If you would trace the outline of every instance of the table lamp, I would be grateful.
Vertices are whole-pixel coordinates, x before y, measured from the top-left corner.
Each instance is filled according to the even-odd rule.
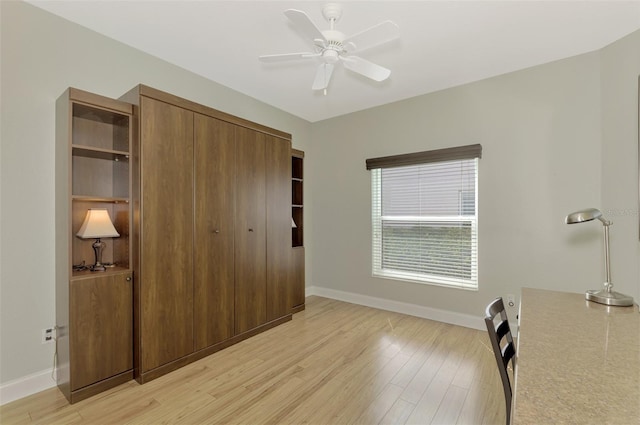
[[[605,269],[606,279],[603,290],[590,290],[586,291],[586,300],[611,306],[629,306],[633,305],[633,298],[629,296],[616,292],[612,290],[613,286],[611,282],[609,246],[609,228],[613,223],[603,218],[600,210],[593,208],[582,210],[567,215],[565,219],[565,224],[573,224],[587,222],[596,219],[600,220],[603,224],[604,230]]]
[[[92,209],[88,210],[84,221],[80,229],[76,235],[83,239],[96,239],[92,246],[94,250],[95,258],[95,264],[89,268],[93,271],[105,271],[106,269],[102,262],[102,252],[106,244],[100,240],[106,237],[118,237],[120,236],[114,227],[106,209]]]

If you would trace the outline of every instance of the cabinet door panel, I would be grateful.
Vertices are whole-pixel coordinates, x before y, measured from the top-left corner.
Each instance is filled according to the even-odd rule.
[[[265,138],[264,134],[238,126],[236,133],[236,215],[235,238],[235,332],[238,334],[254,328],[266,322],[266,230],[265,207]]]
[[[267,240],[267,317],[268,321],[284,316],[291,312],[290,300],[291,296],[290,284],[291,242],[291,142],[287,140],[271,136],[266,136],[266,194]]]
[[[292,256],[291,263],[291,300],[290,305],[292,308],[302,306],[305,302],[305,247],[296,247],[291,249]]]
[[[235,202],[235,125],[196,113],[195,120],[195,243],[196,241],[194,280],[195,289],[194,308],[195,349],[201,349],[234,336],[234,226]]]
[[[71,390],[73,391],[131,369],[133,364],[132,305],[132,283],[130,274],[118,274],[70,281],[70,357],[74,367],[71,368]]]
[[[147,371],[193,352],[193,144],[193,112],[142,96],[141,101],[141,207],[142,211],[141,250],[141,344],[142,372]]]

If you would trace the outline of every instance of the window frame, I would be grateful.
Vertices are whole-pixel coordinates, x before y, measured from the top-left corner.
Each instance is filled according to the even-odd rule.
[[[478,188],[479,161],[482,151],[481,144],[472,145],[370,159],[366,160],[367,169],[372,170],[371,187],[372,204],[371,208],[372,220],[372,276],[381,278],[413,282],[459,289],[476,291],[479,289],[478,274]],[[382,197],[379,192],[382,187],[382,168],[389,168],[464,160],[474,159],[475,209],[475,214],[471,216],[460,215],[456,216],[382,216]],[[453,277],[383,268],[383,221],[393,221],[439,223],[448,222],[464,224],[471,224],[471,278]]]

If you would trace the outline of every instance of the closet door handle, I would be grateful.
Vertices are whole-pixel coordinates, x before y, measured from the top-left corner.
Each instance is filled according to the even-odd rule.
[[[216,229],[213,231],[212,232],[217,234],[220,233],[219,229]]]
[[[253,232],[254,231],[253,228],[249,228],[248,230],[249,232]]]
[[[129,282],[133,279],[129,276],[127,278],[126,276],[126,281]]]

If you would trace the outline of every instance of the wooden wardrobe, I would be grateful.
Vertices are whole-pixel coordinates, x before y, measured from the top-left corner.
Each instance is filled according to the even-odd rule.
[[[291,138],[289,134],[247,121],[140,84],[120,99],[133,104],[138,127],[133,160],[134,340],[134,375],[141,384],[262,331],[291,319],[292,279],[291,216]]]

